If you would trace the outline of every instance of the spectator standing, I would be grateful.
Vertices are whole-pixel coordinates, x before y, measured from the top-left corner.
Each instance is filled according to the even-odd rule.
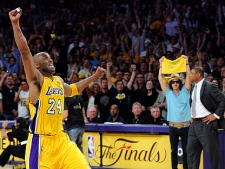
[[[160,66],[158,78],[162,89],[165,93],[167,100],[167,121],[169,121],[169,133],[171,148],[172,165],[171,167],[172,169],[176,169],[178,164],[178,155],[177,153],[178,149],[179,137],[181,137],[181,140],[183,152],[183,167],[184,169],[188,169],[187,158],[187,153],[186,151],[188,136],[190,116],[190,107],[189,102],[190,94],[189,90],[191,89],[190,72],[190,69],[188,64],[188,60],[187,56],[181,56],[186,59],[186,73],[185,84],[183,87],[182,83],[182,79],[179,74],[173,74],[171,75],[169,81],[168,79],[168,84],[163,80],[162,75],[162,62],[164,58],[164,57],[159,60],[160,62]]]
[[[78,73],[79,65],[77,65],[77,62],[76,64],[74,56],[69,56],[68,61],[67,76],[68,79],[72,73],[72,72],[74,69],[76,73]]]
[[[132,73],[130,81],[127,84],[127,86],[125,86],[122,80],[117,80],[115,83],[115,88],[113,85],[112,80],[111,82],[110,70],[109,70],[112,64],[113,63],[109,62],[107,64],[107,76],[109,93],[110,99],[110,103],[118,105],[120,114],[124,119],[126,121],[130,116],[128,97],[131,93],[132,85],[135,77],[136,71],[136,65],[132,65]]]
[[[139,72],[143,75],[144,75],[144,81],[147,77],[148,69],[148,63],[144,61],[143,60],[140,64],[140,68]]]
[[[129,81],[131,77],[131,72],[127,70],[125,71],[123,71],[123,82],[125,86],[126,86]]]
[[[98,110],[100,117],[100,119],[104,122],[106,122],[108,117],[109,117],[110,113],[110,97],[108,91],[108,82],[107,78],[102,78],[100,83],[101,89],[100,93],[96,95],[94,102],[94,105],[97,110]]]
[[[20,80],[17,73],[15,72],[11,74],[13,79],[14,86],[19,88],[20,84]]]
[[[66,118],[65,121],[66,127],[66,131],[68,134],[70,138],[70,140],[76,143],[81,152],[83,152],[82,143],[83,136],[85,129],[85,123],[88,122],[86,117],[85,112],[84,103],[82,97],[78,95],[71,97],[66,97],[65,99],[64,118]]]
[[[84,74],[86,79],[88,76],[89,78],[90,68],[90,63],[89,59],[87,59],[85,58],[83,62],[83,65],[81,69],[78,73],[80,76],[80,74]]]
[[[14,116],[15,118],[17,115],[17,108],[18,106],[16,102],[14,102],[14,98],[16,93],[18,90],[14,85],[13,83],[13,79],[11,75],[7,75],[9,74],[6,72],[5,72],[1,80],[0,81],[0,85],[1,91],[3,98],[2,97],[3,105],[3,115],[4,115],[6,120],[14,120]],[[4,82],[5,79],[6,85],[3,84]]]
[[[141,96],[139,100],[141,100],[140,104],[141,103],[143,107],[144,108],[143,113],[145,116],[149,114],[150,113],[151,105],[152,107],[155,102],[158,96],[158,92],[156,90],[154,86],[154,84],[152,80],[149,80],[147,81],[145,86],[146,86],[144,94]]]
[[[91,85],[86,88],[86,92],[88,97],[88,103],[87,108],[91,106],[94,106],[95,98],[100,92],[101,91],[100,86],[97,82],[92,83],[94,84],[89,84]]]
[[[220,169],[220,153],[218,139],[218,134],[217,129],[219,128],[218,123],[218,119],[223,119],[223,115],[225,110],[225,96],[217,86],[205,80],[204,79],[204,70],[200,67],[194,67],[191,71],[191,80],[195,85],[192,90],[191,101],[191,112],[192,122],[189,130],[188,139],[187,151],[188,157],[188,163],[189,169],[199,169],[200,157],[203,148],[206,151],[210,159],[213,169]]]
[[[140,73],[139,72],[136,76],[136,78],[134,84],[134,89],[132,98],[134,101],[134,102],[136,101],[141,102],[142,98],[141,98],[144,94],[146,91],[146,85],[144,75]]]
[[[4,59],[6,58],[2,57],[4,66],[5,66],[7,71],[8,71],[10,75],[15,72],[15,73],[19,74],[20,73],[19,68],[19,64],[16,58],[14,56],[9,58],[9,62]]]
[[[101,65],[102,61],[100,58],[100,51],[97,49],[95,49],[93,53],[93,60],[91,60],[91,65],[96,67]]]
[[[18,117],[22,117],[26,119],[27,120],[31,119],[30,118],[30,114],[28,106],[29,100],[29,88],[28,84],[26,80],[21,80],[21,83],[19,87],[18,92],[17,91],[14,98],[14,102],[18,103]]]

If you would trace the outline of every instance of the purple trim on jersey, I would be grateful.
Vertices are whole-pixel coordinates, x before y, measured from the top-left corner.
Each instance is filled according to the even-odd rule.
[[[36,128],[36,127],[37,113],[38,115],[37,111],[39,110],[40,101],[38,100],[36,104],[34,106],[36,111],[35,112],[34,118],[32,120],[30,125],[30,129],[33,134],[35,134]]]
[[[39,154],[40,140],[40,136],[38,135],[33,135],[31,144],[30,148],[29,161],[29,169],[38,169],[38,164]]]

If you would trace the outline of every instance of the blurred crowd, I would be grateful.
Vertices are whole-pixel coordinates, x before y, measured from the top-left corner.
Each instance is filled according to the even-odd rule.
[[[20,54],[13,38],[13,32],[8,15],[9,11],[17,7],[21,7],[23,13],[20,24],[29,46],[32,54],[44,51],[49,53],[56,67],[55,74],[62,77],[67,83],[75,83],[92,75],[99,65],[107,70],[106,77],[92,83],[81,95],[84,103],[87,119],[99,118],[98,122],[107,122],[109,117],[115,116],[115,104],[118,109],[119,115],[124,119],[124,123],[153,124],[160,118],[167,119],[166,99],[162,92],[157,79],[159,68],[159,59],[163,56],[173,61],[183,55],[188,56],[190,68],[194,66],[202,66],[205,71],[205,78],[218,85],[221,90],[225,92],[225,25],[225,2],[221,0],[100,0],[84,0],[80,1],[74,0],[1,0],[0,7],[0,85],[1,90],[0,101],[0,118],[12,120],[19,115],[29,119],[28,99],[29,95],[26,79],[20,58]],[[93,111],[88,112],[89,108],[93,108],[96,113],[93,116]],[[154,113],[159,110],[160,114],[154,117]],[[146,116],[147,122],[143,120]]]

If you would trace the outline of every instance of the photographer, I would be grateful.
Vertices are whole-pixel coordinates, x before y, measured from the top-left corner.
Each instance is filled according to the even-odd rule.
[[[20,143],[20,145],[10,145],[4,150],[0,156],[0,166],[2,166],[3,167],[8,161],[11,155],[24,159],[25,159],[25,153],[26,145],[28,134],[27,126],[26,121],[24,118],[21,117],[17,118],[17,119],[12,127],[12,132],[10,132],[6,133],[6,128],[8,124],[8,122],[7,120],[2,123],[2,127],[1,136],[3,138],[8,138],[10,142],[11,140],[12,142],[15,137]]]

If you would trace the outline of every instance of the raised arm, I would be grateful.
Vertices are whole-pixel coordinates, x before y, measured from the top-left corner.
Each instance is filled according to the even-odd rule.
[[[0,89],[2,89],[3,85],[4,82],[6,78],[9,74],[8,72],[5,72],[1,78],[0,81]]]
[[[89,77],[83,80],[76,83],[75,84],[77,88],[78,92],[79,93],[80,93],[92,82],[98,79],[99,78],[103,77],[105,74],[105,69],[104,69],[100,67],[98,67],[96,71],[96,73]],[[65,96],[71,96],[72,90],[71,86],[66,83],[61,79],[61,80],[63,83],[64,84]]]
[[[184,55],[181,56],[186,59],[186,73],[185,86],[187,90],[190,90],[191,88],[190,72],[190,68],[188,62],[188,57]]]
[[[19,96],[22,89],[21,87],[22,87],[20,84],[18,91],[16,93],[14,98],[14,102],[18,103],[20,99]]]
[[[131,65],[132,72],[131,77],[128,83],[127,84],[127,88],[131,90],[132,88],[133,83],[135,79],[136,73],[136,65],[134,64]]]
[[[217,38],[217,42],[216,43],[217,47],[220,47],[221,43],[221,34],[218,26],[219,26],[218,22],[216,22]]]
[[[28,46],[27,41],[24,36],[20,28],[19,21],[22,14],[22,9],[18,8],[15,9],[9,12],[9,15],[11,22],[13,30],[15,41],[21,54],[22,61],[24,66],[24,68],[26,75],[26,76],[29,86],[32,81],[37,81],[38,78],[40,78],[40,73],[35,67],[35,66],[32,55]]]
[[[164,58],[164,55],[163,57],[159,59],[160,66],[159,70],[158,77],[159,82],[162,89],[162,91],[166,92],[166,88],[167,86],[165,81],[163,80],[162,75],[162,62]]]
[[[113,86],[113,82],[111,81],[111,77],[110,68],[112,65],[111,61],[110,63],[109,61],[107,64],[106,76],[108,81],[108,89],[109,89]]]
[[[67,80],[70,82],[72,82],[73,78],[77,76],[78,77],[77,71],[78,72],[77,70],[74,70],[78,68],[76,67],[77,68],[73,69],[71,75],[69,76]]]

